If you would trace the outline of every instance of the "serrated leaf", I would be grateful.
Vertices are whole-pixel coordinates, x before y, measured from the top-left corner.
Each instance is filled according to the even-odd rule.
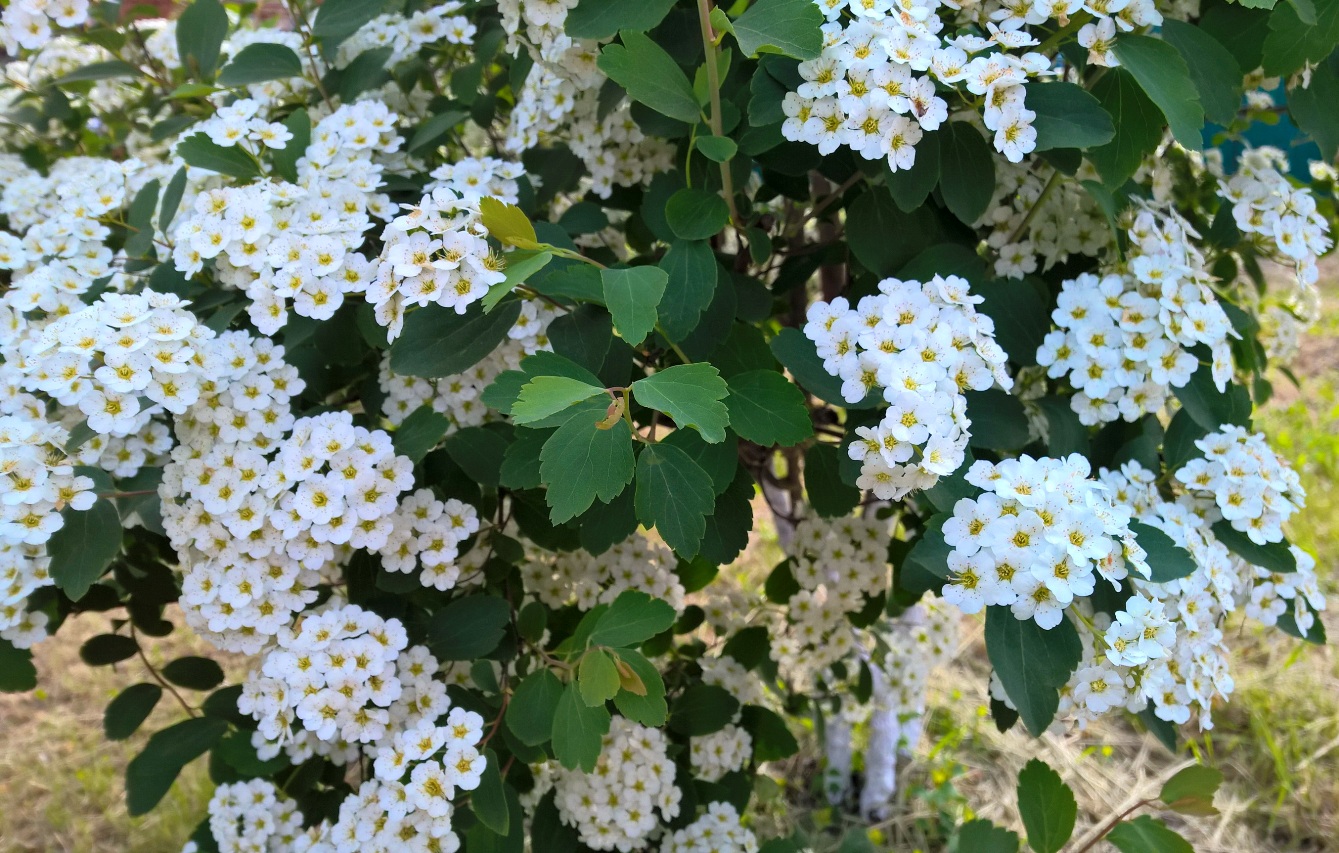
[[[508,706],[505,719],[509,728],[524,745],[535,746],[548,741],[552,735],[553,723],[558,703],[564,689],[561,682],[553,672],[547,669],[539,669],[527,675],[516,689]]]
[[[1123,821],[1117,824],[1106,837],[1106,840],[1123,853],[1194,853],[1194,848],[1183,838],[1160,821],[1148,815],[1141,815],[1133,820]]]
[[[1077,814],[1077,804],[1073,793],[1056,771],[1038,759],[1031,759],[1019,773],[1017,790],[1020,816],[1026,829],[1028,845],[1037,853],[1058,853],[1072,835]]]
[[[1173,18],[1166,18],[1162,25],[1161,32],[1163,39],[1180,53],[1208,118],[1224,126],[1230,124],[1241,106],[1243,90],[1243,73],[1235,57],[1216,39],[1201,28]]]
[[[988,820],[974,819],[963,824],[959,831],[957,849],[963,853],[1018,853],[1020,842],[1017,834],[1002,827],[997,827]]]
[[[237,87],[274,80],[290,78],[303,75],[301,60],[291,48],[281,44],[260,42],[248,45],[238,52],[220,72],[217,81],[220,86]]]
[[[631,346],[639,346],[656,325],[658,307],[666,288],[668,277],[664,270],[649,265],[624,269],[606,269],[599,271],[604,301],[610,312],[619,335]]]
[[[805,452],[804,481],[809,503],[817,514],[826,518],[839,518],[848,514],[859,504],[861,493],[859,489],[843,481],[840,476],[841,452],[835,445],[816,443]]]
[[[1121,66],[1129,72],[1163,113],[1175,138],[1185,147],[1192,150],[1203,149],[1202,131],[1204,124],[1204,110],[1184,59],[1176,49],[1166,42],[1149,36],[1122,34],[1116,40],[1113,51]]]
[[[1271,76],[1288,76],[1301,69],[1308,63],[1319,64],[1331,54],[1339,43],[1339,0],[1314,0],[1316,21],[1309,24],[1292,3],[1279,4],[1268,18],[1268,31],[1263,44],[1262,64],[1265,74]]]
[[[729,392],[726,402],[731,428],[744,439],[766,447],[775,445],[791,446],[813,435],[812,423],[801,391],[778,372],[770,370],[752,370],[733,376],[728,380]]]
[[[715,496],[710,477],[693,459],[680,449],[665,445],[653,445],[645,448],[638,459],[635,504],[638,518],[648,527],[654,527],[667,544],[686,558],[695,555],[706,529],[705,516],[713,509]]]
[[[511,409],[512,419],[519,424],[534,423],[569,409],[579,403],[606,393],[604,388],[564,376],[546,376],[535,376],[521,388],[520,395]]]
[[[568,684],[557,703],[553,720],[552,743],[555,756],[563,767],[581,770],[588,773],[594,771],[601,749],[603,736],[608,732],[612,717],[603,705],[589,706],[582,700],[577,684]]]
[[[702,313],[710,305],[718,283],[719,269],[714,252],[706,241],[693,241],[675,240],[658,265],[667,274],[666,289],[657,309],[661,326],[667,338],[675,342],[682,342],[699,323]]]
[[[733,22],[733,31],[744,55],[751,56],[761,53],[778,53],[802,60],[817,59],[821,53],[823,44],[822,28],[824,21],[823,14],[812,0],[758,0]]]
[[[662,47],[644,34],[628,31],[620,34],[621,44],[611,44],[604,47],[597,61],[599,69],[625,89],[631,98],[662,114],[694,126],[700,119],[701,111],[691,84],[680,67]]]
[[[642,405],[668,414],[680,429],[695,428],[709,443],[717,443],[725,440],[725,429],[729,423],[729,414],[726,404],[721,402],[730,391],[714,366],[702,363],[672,366],[633,383],[631,389],[636,401]]]
[[[600,40],[612,38],[622,30],[644,32],[654,28],[666,17],[675,0],[582,0],[568,12],[564,24],[564,30],[570,38]]]
[[[618,648],[638,645],[670,628],[677,617],[674,608],[666,602],[636,590],[628,590],[619,594],[595,624],[590,637],[590,643]]]
[[[669,198],[664,211],[667,223],[675,236],[682,240],[705,240],[719,233],[729,223],[729,212],[727,204],[720,194],[690,187],[679,190]]]
[[[1089,150],[1087,156],[1102,177],[1103,184],[1110,190],[1117,190],[1132,176],[1146,155],[1155,150],[1163,136],[1163,116],[1156,104],[1148,97],[1133,76],[1123,68],[1111,68],[1094,83],[1092,91],[1119,131],[1107,144]]]
[[[1065,82],[1037,82],[1026,84],[1025,107],[1037,114],[1033,125],[1037,134],[1035,151],[1043,151],[1065,148],[1082,149],[1102,145],[1111,141],[1116,132],[1112,119],[1094,96],[1076,84]]]
[[[555,524],[561,524],[585,512],[597,498],[606,504],[618,496],[632,480],[635,468],[632,433],[626,421],[619,419],[608,428],[602,428],[599,422],[587,415],[571,417],[546,441],[541,451],[540,480],[547,487],[546,501],[550,509],[550,520]]]
[[[81,512],[68,508],[61,513],[65,524],[52,535],[47,545],[50,562],[49,572],[56,585],[73,601],[78,601],[102,574],[120,550],[123,532],[118,514],[109,500],[97,500],[88,510]]]

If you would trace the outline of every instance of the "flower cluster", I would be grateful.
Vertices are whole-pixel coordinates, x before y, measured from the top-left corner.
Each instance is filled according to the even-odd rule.
[[[374,17],[339,45],[334,64],[338,68],[345,68],[356,58],[367,51],[382,48],[391,48],[391,54],[385,61],[388,68],[416,55],[424,45],[472,45],[477,31],[475,25],[466,17],[454,14],[464,6],[461,2],[452,1],[406,14],[385,14]],[[319,10],[316,19],[320,19]]]
[[[734,805],[724,802],[713,802],[708,807],[707,811],[687,826],[666,837],[660,848],[660,853],[758,853],[759,847],[757,839],[753,832],[742,825],[741,818]]]
[[[211,259],[219,281],[247,292],[249,316],[263,334],[273,334],[287,323],[289,304],[300,316],[328,320],[343,303],[345,294],[365,292],[375,282],[376,264],[358,251],[374,218],[388,219],[392,212],[388,197],[380,193],[383,165],[376,159],[398,149],[402,139],[396,134],[396,114],[379,101],[367,100],[342,106],[312,127],[311,141],[297,165],[297,184],[275,181],[201,191],[175,226],[173,258],[177,270],[193,276]],[[210,137],[235,137],[234,144],[253,135],[270,147],[285,147],[287,130],[256,116],[260,103],[246,98],[220,110]]]
[[[746,730],[733,724],[727,724],[723,729],[713,733],[692,738],[690,745],[690,761],[696,777],[708,782],[716,782],[728,773],[742,769],[750,761],[753,745],[752,738]]]
[[[1006,390],[1013,385],[1003,366],[1007,356],[994,340],[994,322],[974,308],[983,298],[970,294],[966,280],[952,275],[924,283],[890,278],[879,282],[879,294],[863,297],[854,309],[843,297],[810,306],[804,332],[814,343],[828,373],[843,379],[842,394],[846,402],[857,403],[872,393],[880,393],[888,406],[879,425],[859,428],[848,452],[863,465],[858,487],[871,490],[879,499],[900,499],[914,490],[927,488],[962,465],[970,436],[964,391],[989,389],[997,383]]]
[[[1199,235],[1175,212],[1140,209],[1129,230],[1130,248],[1125,268],[1112,268],[1102,274],[1085,273],[1063,282],[1052,320],[1058,328],[1048,333],[1037,353],[1037,360],[1051,378],[1067,377],[1076,391],[1070,403],[1086,426],[1122,419],[1132,421],[1163,408],[1173,388],[1186,386],[1200,362],[1190,350],[1197,345],[1208,346],[1212,355],[1212,375],[1220,391],[1224,390],[1233,370],[1229,337],[1237,335],[1211,287],[1214,280],[1193,240]]]
[[[558,608],[574,602],[583,611],[602,603],[610,603],[626,590],[636,590],[666,601],[678,611],[683,607],[685,592],[675,572],[676,561],[672,551],[638,534],[597,555],[580,550],[530,560],[522,571],[527,591],[548,606]]]
[[[985,224],[990,230],[985,242],[993,250],[995,275],[1016,279],[1040,271],[1046,271],[1075,255],[1098,257],[1113,242],[1113,234],[1103,213],[1090,194],[1079,185],[1057,178],[1052,168],[1040,162],[1029,161],[1021,164],[996,163],[996,192],[985,218]]]
[[[21,49],[37,50],[52,40],[52,27],[71,28],[82,26],[88,19],[90,0],[13,0],[0,14],[0,43],[8,54],[17,55]]]
[[[1211,494],[1218,513],[1236,529],[1248,535],[1253,542],[1262,545],[1283,540],[1282,525],[1305,504],[1306,493],[1296,472],[1270,448],[1263,434],[1250,432],[1242,427],[1225,424],[1220,430],[1197,440],[1194,445],[1205,454],[1188,462],[1173,474],[1177,480],[1193,491]]]
[[[1130,509],[1113,503],[1101,485],[1091,478],[1087,459],[1076,454],[1063,459],[1020,457],[995,464],[978,460],[967,470],[966,481],[987,493],[956,501],[952,517],[943,524],[943,539],[952,548],[947,561],[954,578],[943,590],[944,598],[969,614],[979,612],[987,605],[1010,606],[1016,619],[1034,619],[1041,628],[1052,629],[1064,618],[1064,610],[1077,598],[1093,594],[1097,576],[1116,583],[1127,575],[1127,563],[1146,576],[1149,570],[1129,528]]]
[[[577,829],[582,844],[596,851],[613,850],[628,851],[642,848],[660,828],[657,813],[667,821],[678,816],[682,794],[675,785],[676,767],[667,754],[668,744],[664,732],[636,724],[622,717],[614,717],[609,732],[604,736],[599,759],[593,773],[557,768],[553,778],[556,805],[562,822]]]
[[[277,790],[273,783],[264,779],[221,784],[215,789],[207,807],[210,832],[220,853],[277,853],[294,849],[303,833],[303,816],[296,803]]]
[[[491,410],[480,399],[483,391],[505,371],[518,369],[523,358],[536,352],[551,349],[547,335],[548,324],[559,314],[557,309],[539,300],[527,300],[521,304],[520,314],[504,342],[472,368],[461,374],[435,379],[396,374],[391,370],[389,356],[383,359],[378,374],[379,386],[386,396],[382,404],[382,413],[392,425],[398,425],[420,407],[426,405],[449,418],[454,429],[480,425],[488,419]]]
[[[443,591],[455,587],[462,571],[457,563],[462,543],[480,529],[476,508],[453,498],[444,502],[437,499],[430,489],[419,489],[403,501],[389,520],[391,533],[379,550],[383,557],[382,564],[387,571],[411,573],[418,565],[422,566],[420,581],[424,586]]]
[[[1331,248],[1328,222],[1317,209],[1315,198],[1306,188],[1293,186],[1287,177],[1287,156],[1278,149],[1266,147],[1244,151],[1239,161],[1237,173],[1220,181],[1220,193],[1231,205],[1232,217],[1242,234],[1253,235],[1279,260],[1294,263],[1299,283],[1309,287],[1318,280],[1317,258]]]

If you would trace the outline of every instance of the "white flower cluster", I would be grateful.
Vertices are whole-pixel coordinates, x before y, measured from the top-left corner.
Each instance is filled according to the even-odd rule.
[[[955,578],[942,590],[945,599],[967,613],[978,613],[987,605],[1010,606],[1016,619],[1033,619],[1044,629],[1054,628],[1064,617],[1065,607],[1094,592],[1096,575],[1116,583],[1127,575],[1127,562],[1146,577],[1149,572],[1143,554],[1128,527],[1131,509],[1113,502],[1101,484],[1089,478],[1090,468],[1086,458],[1075,454],[1064,459],[1020,457],[995,464],[984,461],[973,462],[966,475],[967,482],[987,492],[979,497],[959,499],[943,528],[944,541],[952,548],[947,563]]]
[[[663,731],[636,724],[620,716],[614,716],[609,731],[603,738],[600,756],[593,773],[558,768],[554,775],[555,802],[562,823],[577,828],[582,844],[596,851],[617,850],[625,853],[644,847],[661,827],[656,810],[665,821],[671,820],[679,814],[682,792],[675,786],[676,766],[667,754],[668,742]]]
[[[865,596],[875,596],[889,588],[890,574],[887,555],[888,523],[870,515],[835,519],[807,516],[797,524],[789,549],[792,574],[800,588],[787,602],[787,627],[773,642],[773,652],[783,668],[808,682],[858,648],[858,640],[849,623],[848,615],[865,607]]]
[[[1269,445],[1263,433],[1251,433],[1241,426],[1225,425],[1218,432],[1208,434],[1194,443],[1205,455],[1188,462],[1174,474],[1177,480],[1195,492],[1210,493],[1220,516],[1258,545],[1283,541],[1282,525],[1305,504],[1306,494],[1298,475]]]
[[[313,127],[311,141],[298,164],[298,185],[273,180],[203,191],[195,197],[188,214],[179,219],[174,229],[173,261],[178,270],[193,276],[212,258],[219,281],[247,292],[249,317],[264,334],[272,334],[286,324],[290,302],[297,314],[319,320],[329,319],[342,304],[346,293],[361,293],[373,284],[376,264],[358,251],[374,218],[388,219],[392,212],[388,197],[378,192],[384,167],[376,158],[397,150],[402,140],[396,133],[396,115],[379,101],[367,100],[342,106]],[[245,98],[224,109],[233,111],[218,120],[227,125],[219,134],[268,134],[280,148],[288,131],[255,116],[259,103]]]
[[[645,136],[631,115],[631,104],[626,98],[611,106],[600,98],[607,78],[596,65],[600,44],[590,40],[574,40],[563,32],[567,14],[576,4],[575,0],[500,0],[498,5],[513,54],[524,44],[535,63],[518,94],[502,147],[516,153],[538,146],[542,135],[559,135],[586,167],[592,191],[601,197],[608,197],[614,186],[637,186],[673,166],[674,148],[664,140]]]
[[[765,705],[766,699],[763,683],[757,673],[749,670],[733,658],[728,656],[707,656],[699,659],[703,683],[720,687],[728,691],[741,705]],[[738,722],[738,712],[734,722]]]
[[[378,379],[380,388],[386,395],[382,405],[382,413],[392,425],[398,425],[422,405],[430,405],[433,410],[446,415],[455,429],[476,426],[486,422],[490,411],[480,399],[483,392],[502,372],[518,369],[523,358],[536,352],[551,349],[547,334],[548,325],[560,312],[543,301],[531,299],[522,302],[519,316],[503,342],[476,365],[463,373],[438,379],[432,379],[396,374],[391,369],[388,355],[380,364]]]
[[[732,804],[721,802],[712,802],[708,807],[707,811],[686,827],[676,831],[665,839],[660,848],[660,853],[758,853],[759,845],[756,837],[751,830],[743,826],[740,815]]]
[[[208,805],[209,827],[220,853],[284,853],[293,849],[302,835],[303,816],[296,803],[284,795],[268,780],[254,779],[249,781],[221,784],[216,787]]]
[[[1259,236],[1259,241],[1279,260],[1294,263],[1299,284],[1311,288],[1318,278],[1317,258],[1332,247],[1327,219],[1318,211],[1315,199],[1307,187],[1294,187],[1286,176],[1288,168],[1286,153],[1274,148],[1265,147],[1243,151],[1239,160],[1237,173],[1220,181],[1220,193],[1230,203],[1234,221],[1242,234]]]
[[[1129,231],[1130,247],[1125,269],[1113,268],[1099,275],[1086,272],[1064,282],[1051,318],[1058,328],[1048,333],[1037,353],[1037,360],[1054,380],[1066,376],[1076,391],[1070,403],[1084,425],[1107,423],[1122,417],[1129,422],[1162,409],[1174,387],[1186,386],[1200,361],[1189,349],[1202,344],[1211,350],[1213,378],[1221,392],[1233,375],[1229,336],[1237,336],[1211,285],[1216,281],[1205,266],[1205,258],[1192,241],[1199,236],[1184,219],[1170,210],[1156,211],[1146,208],[1139,211]]]
[[[1021,278],[1040,269],[1045,271],[1075,255],[1097,257],[1112,243],[1113,235],[1104,215],[1090,194],[1076,181],[1058,180],[1043,194],[1054,171],[1044,163],[1031,161],[1025,164],[996,164],[996,192],[984,222],[990,231],[985,241],[995,254],[994,269],[996,276]]]
[[[455,587],[461,576],[461,568],[457,561],[462,543],[480,529],[476,508],[456,499],[438,500],[430,489],[419,489],[403,501],[389,520],[391,533],[380,550],[383,568],[388,571],[410,573],[421,564],[421,585],[442,591]]]
[[[858,485],[881,499],[900,499],[914,490],[929,488],[962,465],[970,436],[964,391],[989,389],[997,383],[1007,391],[1013,384],[1004,367],[1007,356],[994,340],[994,321],[974,308],[983,299],[970,293],[967,282],[958,276],[936,277],[925,283],[888,278],[879,283],[879,294],[863,297],[854,309],[843,297],[810,306],[804,332],[814,343],[828,373],[843,379],[842,396],[854,404],[879,389],[888,407],[880,424],[855,430],[861,440],[852,442],[848,453],[863,463]]]
[[[397,675],[397,658],[407,645],[405,630],[398,620],[386,620],[353,604],[304,615],[295,627],[286,627],[277,634],[277,644],[262,657],[260,668],[249,673],[237,707],[257,720],[262,737],[278,742],[287,737],[295,721],[319,739],[366,743],[379,741],[393,720],[389,707],[402,695],[402,684]]]
[[[472,45],[477,28],[466,17],[454,14],[465,4],[453,1],[407,14],[384,14],[373,18],[340,44],[334,63],[337,68],[343,68],[366,51],[388,47],[392,49],[385,66],[391,67],[415,55],[425,45],[443,43],[454,45]],[[320,22],[319,10],[315,19]]]
[[[752,737],[745,729],[732,723],[717,732],[691,738],[690,747],[690,761],[695,777],[710,782],[716,782],[728,773],[743,769],[752,757]]]
[[[0,542],[7,546],[42,545],[64,524],[60,512],[67,507],[82,511],[88,509],[96,499],[91,478],[76,475],[72,465],[60,457],[69,437],[67,430],[26,413],[0,414],[0,474],[5,487],[0,497]],[[6,577],[16,583],[7,589],[0,603],[6,606],[19,598],[25,598],[38,577]],[[11,407],[0,401],[0,413]]]
[[[860,812],[868,818],[885,819],[897,788],[896,776],[899,757],[910,755],[920,740],[930,681],[933,672],[948,661],[956,651],[958,632],[957,613],[940,599],[926,598],[894,619],[880,635],[889,651],[870,668],[873,682],[867,742],[864,752],[864,784],[860,793]]]
[[[52,27],[71,28],[82,26],[88,20],[89,0],[11,0],[0,14],[0,44],[9,55],[18,55],[21,49],[37,50],[52,40]]]
[[[579,550],[531,559],[521,571],[527,591],[549,607],[560,608],[574,602],[581,610],[588,610],[601,603],[610,603],[626,590],[636,590],[666,601],[677,611],[683,608],[685,592],[675,572],[676,559],[668,548],[635,533],[598,556]]]

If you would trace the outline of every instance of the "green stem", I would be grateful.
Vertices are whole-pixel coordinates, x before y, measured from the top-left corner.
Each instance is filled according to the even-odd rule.
[[[1061,175],[1060,170],[1055,170],[1030,209],[1020,224],[1011,234],[1008,240],[1009,243],[1015,243],[1022,237],[1042,206],[1059,182]]]
[[[711,113],[708,122],[714,136],[724,137],[723,132],[719,69],[719,51],[710,22],[710,0],[698,0],[698,11],[705,56],[711,109]],[[738,228],[741,222],[734,198],[733,180],[730,170],[730,158],[720,163],[722,183],[722,193],[727,203],[731,224]],[[688,157],[692,156],[691,148]]]

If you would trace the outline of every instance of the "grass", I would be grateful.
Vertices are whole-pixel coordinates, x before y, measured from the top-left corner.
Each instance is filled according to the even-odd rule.
[[[157,853],[179,850],[203,815],[212,789],[201,760],[189,766],[158,809],[143,818],[129,818],[124,805],[123,768],[152,732],[183,716],[166,696],[140,734],[124,742],[107,742],[101,731],[102,710],[117,691],[148,676],[134,659],[110,668],[89,668],[77,658],[82,641],[104,629],[97,614],[75,620],[35,652],[42,690],[26,695],[0,695],[4,733],[0,769],[0,850]],[[1339,663],[1332,647],[1304,646],[1269,628],[1232,623],[1235,694],[1215,715],[1216,729],[1197,738],[1195,749],[1226,774],[1217,817],[1166,817],[1202,853],[1307,853],[1339,849]],[[1037,752],[1073,786],[1081,806],[1074,849],[1095,826],[1157,789],[1165,778],[1188,762],[1121,721],[1104,721],[1086,731],[1044,737],[1039,743],[1016,731],[998,734],[983,705],[988,669],[978,621],[965,619],[962,652],[934,682],[926,730],[915,759],[904,769],[895,817],[869,830],[881,850],[942,850],[957,821],[972,814],[1019,829],[1014,790],[1017,771]],[[1339,588],[1330,570],[1339,549],[1339,267],[1327,263],[1325,319],[1308,336],[1297,365],[1302,391],[1276,376],[1276,397],[1256,423],[1299,471],[1309,494],[1308,508],[1289,525],[1292,539],[1319,557],[1319,572],[1333,603],[1325,618],[1330,638],[1339,638]],[[811,830],[861,828],[850,818],[833,811],[803,787],[817,770],[816,751],[809,749],[774,770],[777,784],[760,783],[758,827],[766,837],[796,826]],[[205,648],[180,631],[148,650],[156,664]],[[766,567],[777,562],[776,541],[763,538],[753,542],[745,559]]]

